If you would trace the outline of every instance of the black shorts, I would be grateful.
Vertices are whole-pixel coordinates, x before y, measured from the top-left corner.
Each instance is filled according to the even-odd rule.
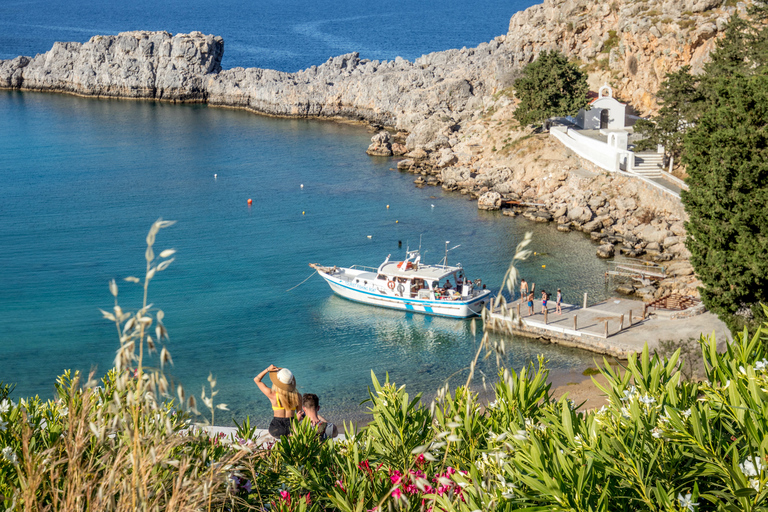
[[[274,437],[279,439],[281,436],[290,434],[291,428],[291,422],[292,418],[283,418],[273,417],[268,429],[269,434]]]

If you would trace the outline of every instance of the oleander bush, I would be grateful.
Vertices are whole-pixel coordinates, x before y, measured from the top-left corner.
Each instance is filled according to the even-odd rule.
[[[367,404],[372,420],[357,432],[347,427],[344,439],[322,441],[307,421],[295,425],[294,433],[277,443],[259,446],[254,442],[255,430],[247,418],[230,439],[213,438],[192,427],[191,420],[200,419],[195,398],[186,395],[181,385],[172,391],[162,368],[171,363],[160,311],[144,303],[135,313],[124,312],[117,303],[117,285],[109,285],[115,300],[114,312],[103,315],[116,324],[120,345],[114,368],[99,380],[68,372],[58,378],[56,400],[12,399],[13,386],[0,384],[0,511],[127,510],[256,510],[316,512],[453,511],[762,511],[767,509],[768,469],[764,463],[768,446],[768,324],[750,337],[745,330],[719,354],[714,336],[699,339],[705,381],[682,379],[679,349],[668,357],[643,351],[618,367],[606,360],[600,367],[609,404],[598,410],[582,411],[566,397],[553,399],[545,361],[541,358],[519,370],[499,368],[494,400],[486,405],[470,387],[476,357],[465,386],[441,390],[430,405],[388,380],[373,376]],[[149,235],[144,290],[155,273],[165,268],[172,252],[163,251],[158,261],[152,250],[155,234],[168,224],[158,221]],[[209,393],[200,399],[212,416],[227,406],[213,404],[216,382],[211,376]],[[505,349],[484,336],[480,348],[490,356]],[[148,366],[151,354],[159,351],[159,367]],[[515,272],[512,266],[506,278],[514,285]]]

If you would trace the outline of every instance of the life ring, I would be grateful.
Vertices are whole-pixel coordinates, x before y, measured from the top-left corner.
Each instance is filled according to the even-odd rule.
[[[397,288],[398,293],[402,296],[405,290],[404,286],[401,284],[399,284]]]
[[[387,287],[388,286],[392,291],[395,287],[395,282],[393,281],[388,281]]]

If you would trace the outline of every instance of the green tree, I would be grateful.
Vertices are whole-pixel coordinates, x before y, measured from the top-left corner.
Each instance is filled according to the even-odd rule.
[[[638,150],[654,149],[659,144],[663,145],[668,156],[679,159],[683,149],[683,137],[688,127],[692,126],[699,114],[702,107],[703,97],[698,87],[699,80],[690,73],[690,66],[685,66],[673,73],[668,73],[657,94],[658,101],[661,105],[660,112],[650,120],[639,120],[634,127],[634,131],[646,137],[635,145]]]
[[[768,72],[763,70],[750,75],[738,74],[709,79],[710,97],[707,108],[698,122],[685,136],[683,161],[687,168],[689,191],[680,194],[690,219],[686,226],[688,235],[686,244],[692,255],[691,262],[703,284],[701,295],[706,306],[723,320],[734,333],[745,326],[752,328],[767,320],[759,303],[768,303]]]
[[[515,117],[523,126],[530,125],[539,126],[549,117],[575,115],[579,109],[588,105],[588,87],[585,74],[581,72],[575,64],[569,62],[563,54],[553,50],[541,52],[536,60],[525,67],[521,77],[516,80],[514,84],[515,93],[519,103],[515,112]]]

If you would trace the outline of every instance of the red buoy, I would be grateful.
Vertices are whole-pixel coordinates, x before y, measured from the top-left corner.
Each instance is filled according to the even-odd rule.
[[[250,207],[252,204],[252,199],[249,198],[247,201],[247,203]]]

